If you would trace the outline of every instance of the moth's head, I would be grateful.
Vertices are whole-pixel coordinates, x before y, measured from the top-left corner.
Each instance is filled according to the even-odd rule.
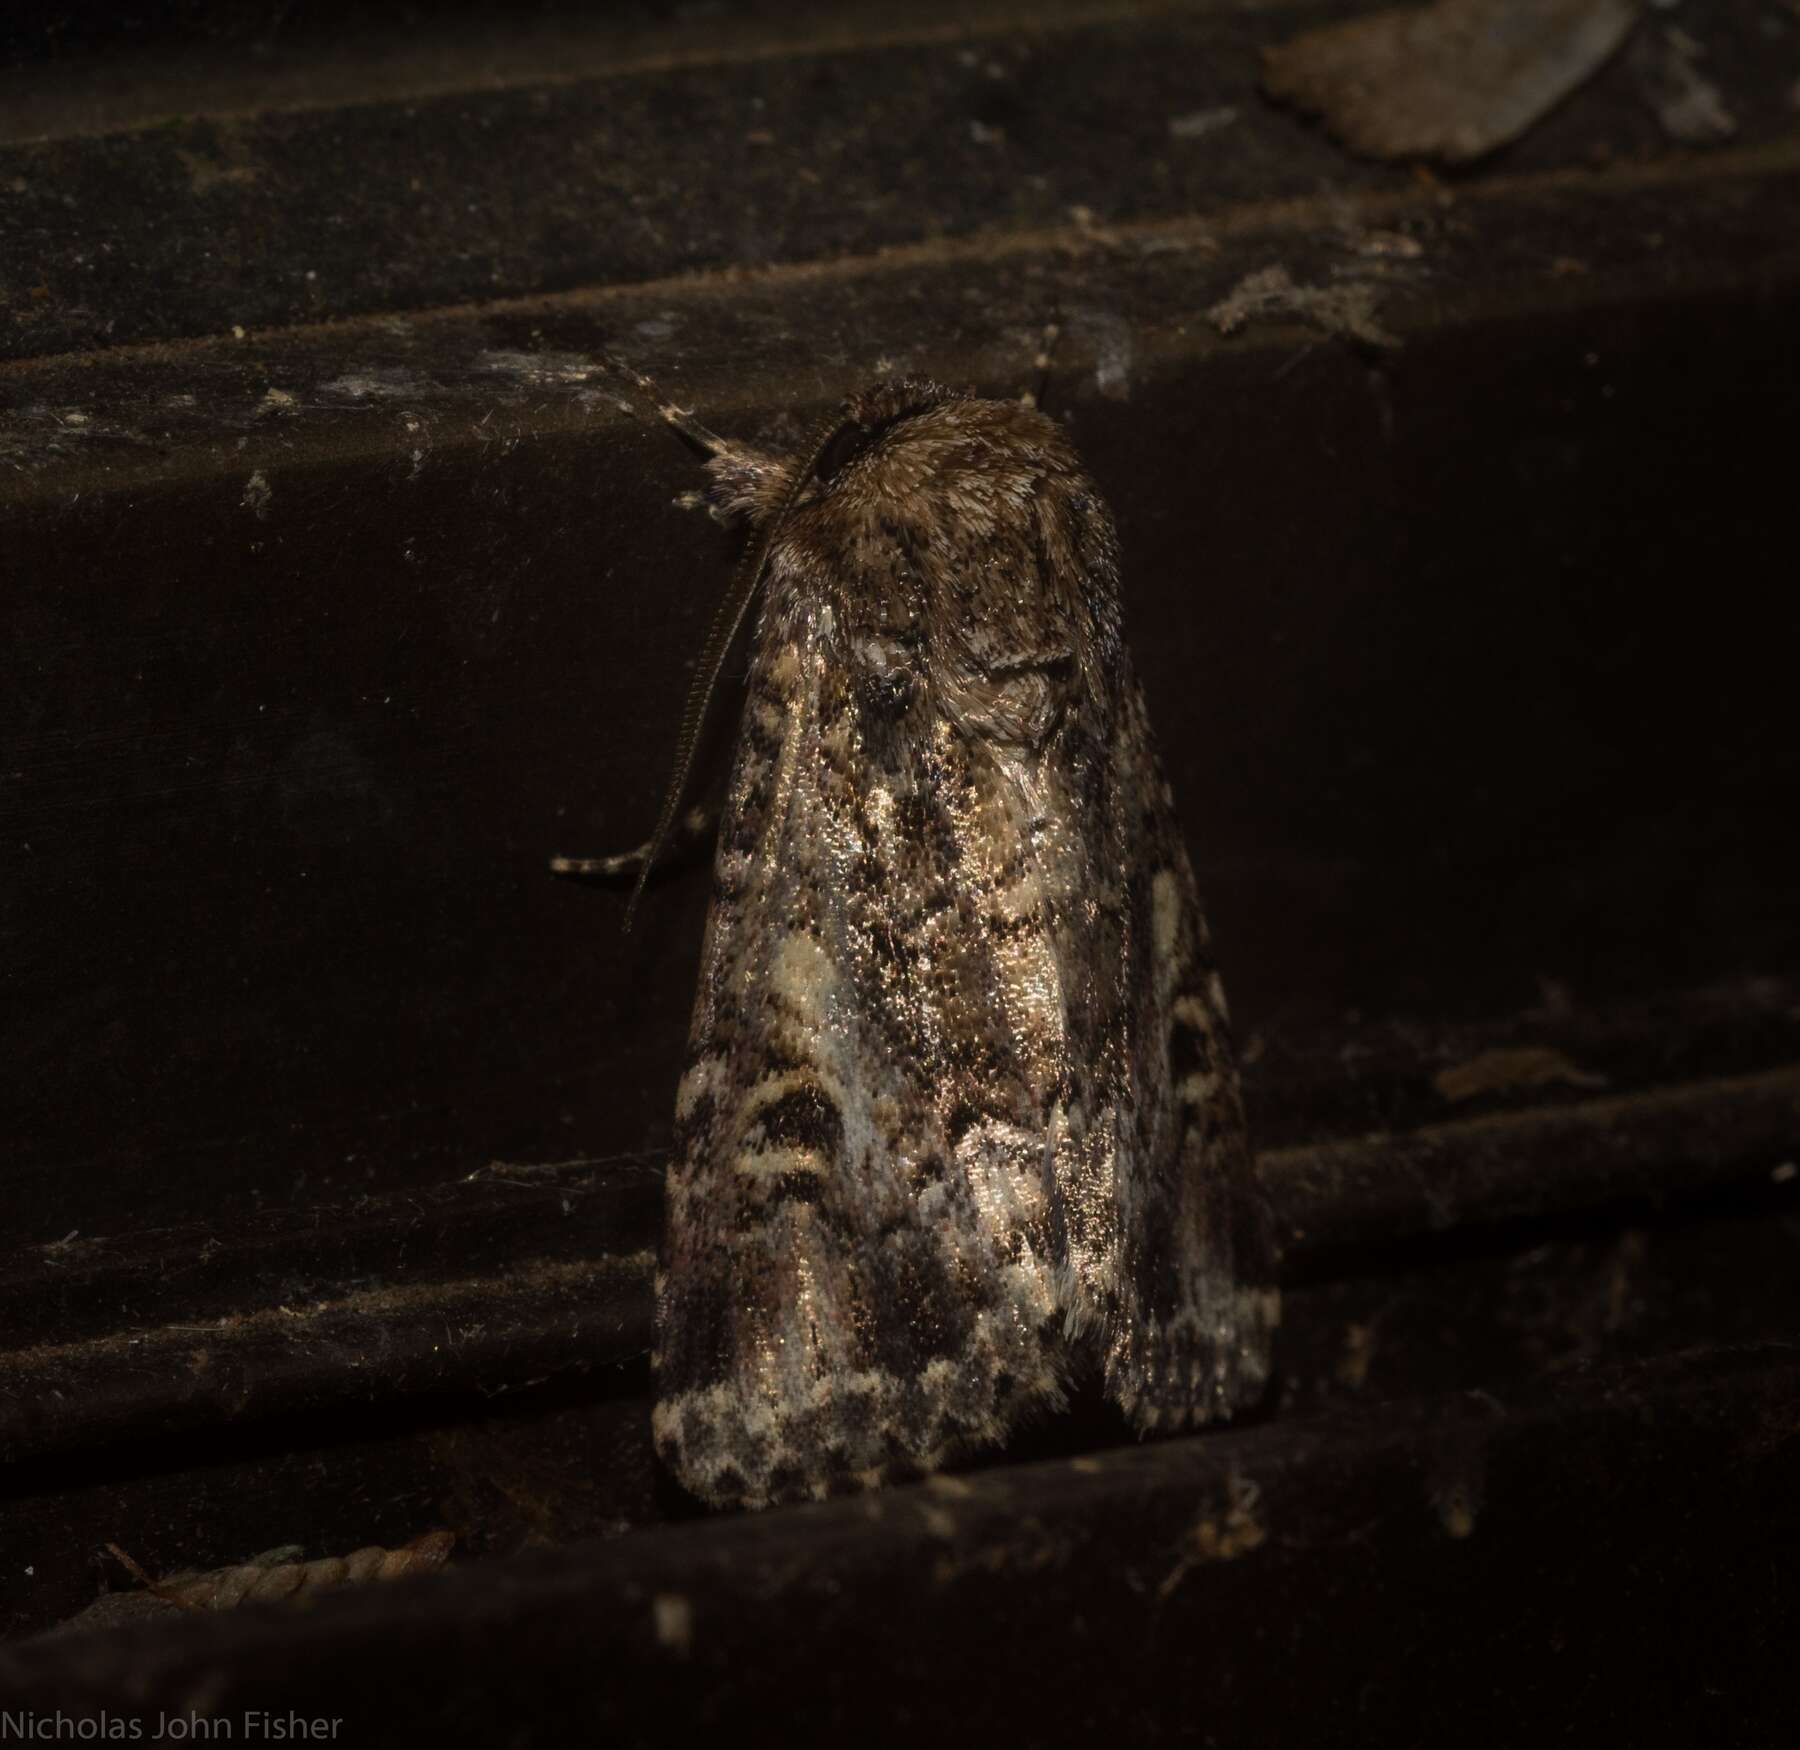
[[[887,379],[846,400],[842,418],[818,451],[812,474],[819,482],[827,484],[904,422],[943,404],[967,400],[969,396],[928,379],[901,377]]]
[[[717,440],[706,466],[713,482],[709,496],[716,513],[726,518],[742,518],[753,527],[762,527],[812,489],[827,488],[849,467],[907,421],[940,405],[970,400],[970,396],[925,379],[893,377],[847,399],[836,421],[815,432],[812,447],[796,453],[778,454]],[[797,485],[794,477],[799,470],[807,471]]]

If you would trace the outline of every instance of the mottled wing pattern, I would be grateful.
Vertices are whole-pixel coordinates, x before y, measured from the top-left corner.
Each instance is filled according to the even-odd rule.
[[[1224,1414],[1261,1386],[1274,1303],[1224,1017],[1190,873],[1118,633],[1111,520],[1052,422],[1024,409],[897,382],[852,402],[848,444],[775,533],[751,662],[748,702],[724,818],[670,1179],[659,1317],[657,1447],[688,1488],[713,1503],[761,1505],[934,1468],[962,1449],[999,1440],[1030,1408],[1059,1401],[1072,1349],[1101,1350],[1109,1389],[1144,1428]],[[783,463],[737,451],[714,464],[723,499],[754,517],[784,491]]]
[[[670,1175],[667,1254],[660,1295],[658,1446],[692,1491],[711,1501],[756,1503],[824,1492],[831,1483],[936,1467],[957,1447],[998,1439],[1025,1404],[1059,1396],[1058,1366],[1041,1333],[1056,1310],[1034,1099],[1002,1033],[965,1024],[988,1004],[987,968],[964,940],[956,891],[940,872],[956,860],[955,815],[970,782],[962,752],[903,674],[879,675],[840,648],[825,613],[799,611],[768,629],[754,665],[740,753],[725,817],[688,1068],[678,1095],[678,1160]],[[981,1091],[971,1112],[944,1098],[946,1073]]]

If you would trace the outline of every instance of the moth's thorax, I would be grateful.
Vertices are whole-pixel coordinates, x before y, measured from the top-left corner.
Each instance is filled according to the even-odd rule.
[[[876,386],[851,402],[845,424],[825,447],[818,468],[775,535],[770,557],[767,617],[777,623],[829,609],[832,627],[855,645],[875,640],[884,661],[913,644],[944,686],[994,697],[997,711],[1029,737],[1046,722],[1047,683],[1022,671],[1087,670],[1116,636],[1116,543],[1109,514],[1055,421],[1020,403],[977,399],[905,379]]]

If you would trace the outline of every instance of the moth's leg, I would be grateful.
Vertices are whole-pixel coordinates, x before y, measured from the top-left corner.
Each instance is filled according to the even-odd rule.
[[[718,435],[670,398],[657,383],[614,354],[603,350],[601,356],[607,369],[632,386],[655,413],[683,442],[704,455],[711,480],[705,494],[683,494],[675,501],[688,509],[706,506],[715,519],[728,524],[748,518],[759,522],[783,502],[794,462],[788,458],[734,442]]]
[[[788,476],[789,459],[743,446],[724,444],[705,463],[711,479],[706,489],[683,492],[673,501],[680,509],[705,511],[715,521],[732,528],[747,519],[759,521],[782,495]]]
[[[633,386],[658,416],[674,430],[678,436],[710,458],[730,446],[693,416],[691,412],[678,406],[655,381],[612,352],[602,349],[600,355],[607,369]]]
[[[714,519],[731,526],[746,520],[761,522],[784,498],[792,469],[797,465],[792,458],[748,446],[722,442],[705,464],[710,480],[703,494],[684,495],[682,502],[705,506]]]
[[[648,856],[652,840],[630,850],[606,856],[584,857],[557,856],[550,859],[551,873],[570,877],[608,879],[635,875]],[[679,855],[710,839],[717,827],[717,809],[696,806],[683,815],[672,835],[669,849]]]
[[[607,368],[634,387],[653,411],[684,443],[701,453],[711,479],[705,492],[683,493],[675,502],[684,508],[706,508],[715,519],[727,525],[765,512],[781,499],[789,475],[786,459],[721,437],[685,409],[675,403],[658,384],[614,354],[602,353]],[[611,859],[585,859],[589,862],[606,863]]]
[[[658,401],[657,413],[678,435],[710,458],[731,449],[729,441],[720,437],[699,421],[688,411],[666,401]],[[645,384],[649,379],[639,379]]]

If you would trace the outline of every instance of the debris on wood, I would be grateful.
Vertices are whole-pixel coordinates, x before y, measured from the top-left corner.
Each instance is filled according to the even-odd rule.
[[[1496,1092],[1507,1092],[1559,1083],[1582,1088],[1607,1087],[1606,1077],[1582,1070],[1563,1053],[1551,1047],[1527,1046],[1488,1050],[1460,1064],[1439,1071],[1433,1079],[1435,1088],[1447,1101],[1458,1102]]]
[[[1679,144],[1693,146],[1716,145],[1736,134],[1737,124],[1719,87],[1698,70],[1706,52],[1700,43],[1686,32],[1673,26],[1646,33],[1633,45],[1629,63],[1640,93],[1665,133]]]
[[[1400,340],[1377,321],[1378,287],[1367,281],[1348,281],[1334,285],[1307,287],[1296,283],[1283,265],[1275,264],[1247,275],[1227,296],[1210,306],[1206,313],[1221,334],[1231,335],[1253,319],[1285,316],[1297,318],[1339,336],[1386,350],[1400,346]]]

